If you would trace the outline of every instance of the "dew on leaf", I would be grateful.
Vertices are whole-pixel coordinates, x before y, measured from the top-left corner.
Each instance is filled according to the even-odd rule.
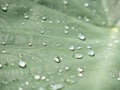
[[[58,20],[55,22],[58,24],[61,22]]]
[[[23,90],[23,88],[22,87],[18,87],[18,90]]]
[[[51,90],[59,90],[63,88],[64,86],[64,85],[60,83],[55,83],[57,84],[52,84],[49,86],[53,89]]]
[[[51,21],[49,21],[49,23],[54,23]]]
[[[83,55],[78,53],[75,53],[74,56],[75,59],[82,59],[83,57]]]
[[[47,17],[43,15],[42,18],[43,21],[47,20]]]
[[[26,62],[22,60],[21,59],[18,63],[18,66],[22,68],[25,68],[26,66]]]
[[[89,50],[88,53],[88,55],[92,57],[95,56],[95,52],[93,50]]]
[[[72,44],[69,48],[70,51],[74,51],[75,49],[75,48]]]
[[[65,83],[70,84],[75,84],[76,82],[77,81],[73,78],[67,78],[66,80],[65,78]]]
[[[56,63],[60,63],[62,59],[61,57],[57,56],[54,58],[54,60]]]
[[[38,88],[38,90],[47,90],[42,87],[39,87],[41,88]]]
[[[77,49],[79,50],[83,47],[78,46]]]
[[[87,40],[86,39],[85,35],[81,33],[80,33],[77,35],[78,39],[79,39],[83,41]]]
[[[27,85],[29,85],[29,82],[27,81],[24,83]]]
[[[43,46],[47,46],[47,43],[43,42],[42,44]]]
[[[41,79],[40,78],[40,75],[36,74],[35,76],[34,74],[34,79],[37,80]]]
[[[67,72],[70,68],[71,67],[65,67],[65,69]]]

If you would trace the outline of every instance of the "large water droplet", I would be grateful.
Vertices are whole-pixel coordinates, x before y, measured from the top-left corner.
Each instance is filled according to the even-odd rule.
[[[26,62],[22,60],[21,59],[18,63],[18,66],[22,68],[25,68],[26,66]]]
[[[86,40],[85,34],[84,36],[82,33],[79,33],[77,37],[81,40],[84,41]]]
[[[62,59],[61,57],[57,56],[54,58],[54,60],[56,63],[60,63]]]
[[[89,50],[88,53],[88,55],[92,57],[95,56],[95,52],[93,50]]]
[[[46,76],[41,76],[41,80],[46,80]]]
[[[78,53],[75,53],[74,56],[75,59],[82,59],[83,57],[83,55]]]
[[[32,44],[33,43],[29,42],[29,46],[32,46]]]
[[[47,17],[43,15],[42,18],[43,21],[47,20]]]
[[[72,44],[69,48],[70,51],[74,51],[75,49],[75,48]]]
[[[85,3],[84,6],[87,7],[89,6],[89,3]]]
[[[57,84],[52,84],[49,86],[53,89],[51,90],[59,90],[63,88],[64,86],[64,85],[60,83],[55,83]]]
[[[2,45],[6,45],[6,42],[2,42]]]

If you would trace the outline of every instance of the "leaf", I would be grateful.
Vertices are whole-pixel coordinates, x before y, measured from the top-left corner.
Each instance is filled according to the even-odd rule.
[[[72,89],[79,90],[120,90],[119,82],[120,78],[119,72],[120,68],[119,66],[120,60],[119,62],[120,55],[119,57],[120,42],[119,38],[120,34],[120,14],[119,10],[120,6],[120,0],[0,0],[0,8],[1,6],[0,15],[0,76],[0,90],[74,90]]]

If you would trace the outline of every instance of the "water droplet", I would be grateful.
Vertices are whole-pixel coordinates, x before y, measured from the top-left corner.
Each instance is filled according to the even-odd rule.
[[[83,47],[78,46],[77,49],[79,50]]]
[[[54,22],[50,21],[49,21],[50,24]]]
[[[41,80],[45,80],[46,78],[47,77],[43,76],[42,75]]]
[[[25,68],[26,66],[26,62],[22,60],[21,59],[18,63],[18,66],[22,68]]]
[[[43,46],[47,46],[47,43],[43,42],[42,44]]]
[[[29,42],[29,46],[32,46],[32,44],[33,43]]]
[[[85,34],[84,36],[82,33],[79,33],[77,37],[81,40],[84,41],[86,40]]]
[[[70,68],[71,67],[65,67],[65,69],[67,72]]]
[[[68,84],[72,84],[76,83],[76,80],[73,78],[67,78],[69,79],[65,79],[65,82]]]
[[[90,20],[89,18],[85,17],[84,16],[84,20],[87,22],[91,21]]]
[[[63,32],[66,34],[70,33],[66,30]]]
[[[0,62],[0,70],[3,66]]]
[[[60,63],[62,59],[63,58],[61,58],[58,56],[57,55],[54,59],[54,60],[56,63]]]
[[[64,5],[68,5],[68,1],[67,0],[63,0],[63,3]]]
[[[27,85],[29,85],[29,82],[27,81],[24,83]]]
[[[83,57],[83,55],[78,53],[76,53],[75,55],[74,53],[74,58],[77,59],[82,59]]]
[[[29,19],[29,15],[25,13],[24,16],[25,19]]]
[[[83,73],[78,73],[78,76],[81,77],[83,76]]]
[[[1,5],[1,11],[2,9],[5,13],[6,12],[8,8],[6,8],[8,7],[4,4]]]
[[[65,29],[69,29],[69,26],[67,25],[65,25]]]
[[[79,67],[78,66],[77,70],[80,74],[81,73],[85,71],[81,68]]]
[[[75,49],[75,48],[72,44],[69,48],[70,51],[74,51]]]
[[[47,90],[41,87],[37,89],[40,90]]]
[[[63,84],[59,83],[55,84],[51,84],[50,86],[52,89],[53,90],[59,90],[63,88],[65,86]]]
[[[40,31],[41,34],[44,34],[44,31]]]
[[[117,80],[120,80],[120,77],[118,77]]]
[[[6,50],[2,50],[2,54],[6,54]]]
[[[60,44],[56,44],[57,48],[58,47],[62,46]]]
[[[83,17],[79,16],[78,15],[78,19],[81,19]]]
[[[91,45],[87,45],[88,50],[89,49],[92,49]]]
[[[34,79],[37,80],[41,79],[40,78],[40,75],[34,75]]]
[[[88,53],[88,55],[92,57],[93,56],[95,56],[95,52],[93,50],[89,50]]]
[[[87,7],[89,6],[89,3],[85,3],[84,6]]]
[[[23,90],[23,88],[22,87],[18,87],[18,90]]]
[[[6,45],[6,42],[2,42],[2,45]]]
[[[58,24],[61,22],[58,20],[55,22]]]
[[[43,21],[47,20],[47,17],[43,15],[42,18]]]

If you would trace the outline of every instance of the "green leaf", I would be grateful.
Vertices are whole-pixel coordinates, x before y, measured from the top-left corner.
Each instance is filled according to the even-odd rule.
[[[120,40],[120,11],[119,13],[120,5],[120,0],[0,0],[0,62],[0,90],[74,90],[72,89],[79,90],[120,90],[120,73],[120,69],[119,65],[120,61],[119,50]]]

